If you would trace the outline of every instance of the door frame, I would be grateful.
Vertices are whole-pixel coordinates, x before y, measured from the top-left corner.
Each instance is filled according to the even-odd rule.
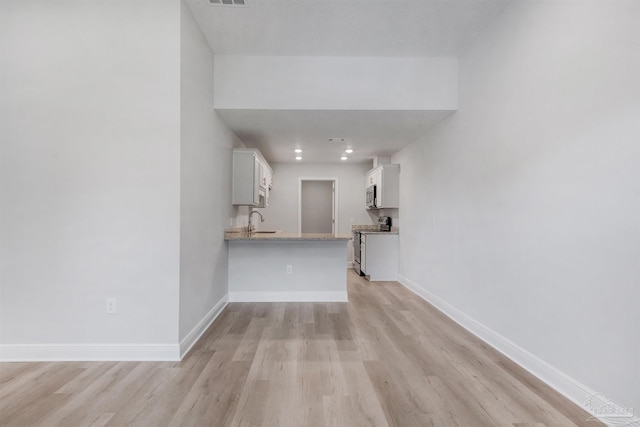
[[[302,223],[301,225],[302,217],[301,219],[302,185],[303,181],[333,181],[333,222],[332,226],[333,234],[336,234],[338,229],[338,193],[338,177],[299,177],[298,182],[298,219],[297,230],[300,235]]]

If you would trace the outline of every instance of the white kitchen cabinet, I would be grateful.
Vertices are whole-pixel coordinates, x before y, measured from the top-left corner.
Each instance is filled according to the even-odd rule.
[[[367,172],[365,183],[365,189],[373,185],[376,185],[376,209],[385,208],[399,208],[399,183],[400,165],[396,164],[383,164]]]
[[[371,187],[369,186],[375,185],[377,186],[381,180],[382,171],[381,168],[375,168],[367,173],[367,182],[366,187]]]
[[[259,162],[260,166],[259,167],[259,184],[260,188],[267,189],[268,187],[268,177],[269,173],[265,164],[266,163]]]
[[[269,200],[270,192],[272,188],[272,174],[268,165],[264,167],[264,173],[261,181],[265,192],[265,207],[269,207]]]
[[[268,206],[268,198],[273,171],[258,149],[233,149],[232,194],[232,204],[257,207],[264,207]]]
[[[365,275],[368,276],[370,281],[396,281],[398,277],[398,234],[369,233],[363,233],[361,245],[361,268]]]

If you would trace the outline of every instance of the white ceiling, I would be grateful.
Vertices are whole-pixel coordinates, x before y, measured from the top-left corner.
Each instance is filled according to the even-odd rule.
[[[304,56],[374,56],[409,57],[432,56],[456,56],[486,28],[512,0],[245,0],[246,7],[213,6],[206,0],[186,0],[214,52],[218,54]]]
[[[389,156],[420,137],[426,130],[451,112],[447,111],[369,111],[319,110],[315,111],[287,110],[217,110],[223,119],[243,141],[250,141],[250,146],[259,148],[263,155],[271,162],[295,162],[294,148],[302,148],[303,162],[326,163],[341,162],[340,158],[346,148],[352,147],[354,152],[348,155],[348,162],[361,162],[368,161],[375,156]],[[334,137],[334,141],[329,141],[327,137]],[[345,137],[345,143],[338,139]]]
[[[195,18],[215,54],[274,56],[336,56],[417,57],[458,56],[513,0],[245,0],[247,7],[210,5],[209,0],[186,0]],[[299,143],[305,147],[304,162],[340,162],[336,148],[327,144],[327,136],[347,137],[356,151],[349,161],[363,161],[377,155],[391,154],[417,138],[446,114],[436,111],[304,111],[226,110],[220,112],[226,122],[249,147],[258,147],[269,161],[293,161],[292,148]]]

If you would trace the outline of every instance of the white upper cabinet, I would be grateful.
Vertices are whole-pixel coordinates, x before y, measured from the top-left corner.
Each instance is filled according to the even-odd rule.
[[[379,167],[372,170],[367,173],[367,183],[365,187],[369,187],[373,185],[377,186],[381,185],[380,184],[382,174],[382,170]]]
[[[399,183],[400,165],[396,164],[383,164],[367,172],[365,180],[365,190],[373,185],[376,185],[375,204],[375,208],[399,208]]]
[[[263,189],[267,189],[268,187],[268,173],[267,168],[264,163],[259,162],[259,187]]]
[[[272,169],[257,149],[233,149],[232,195],[232,204],[257,207],[268,207],[269,191],[272,185]]]

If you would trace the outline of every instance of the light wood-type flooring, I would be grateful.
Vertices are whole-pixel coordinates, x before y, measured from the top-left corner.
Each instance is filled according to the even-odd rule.
[[[197,426],[272,426],[295,427],[335,426],[355,427],[366,426],[426,427],[431,426],[601,426],[598,422],[588,421],[590,415],[564,398],[454,323],[428,304],[395,282],[369,282],[349,272],[349,303],[234,303],[229,305],[190,353],[180,362],[96,362],[0,363],[0,426]]]

